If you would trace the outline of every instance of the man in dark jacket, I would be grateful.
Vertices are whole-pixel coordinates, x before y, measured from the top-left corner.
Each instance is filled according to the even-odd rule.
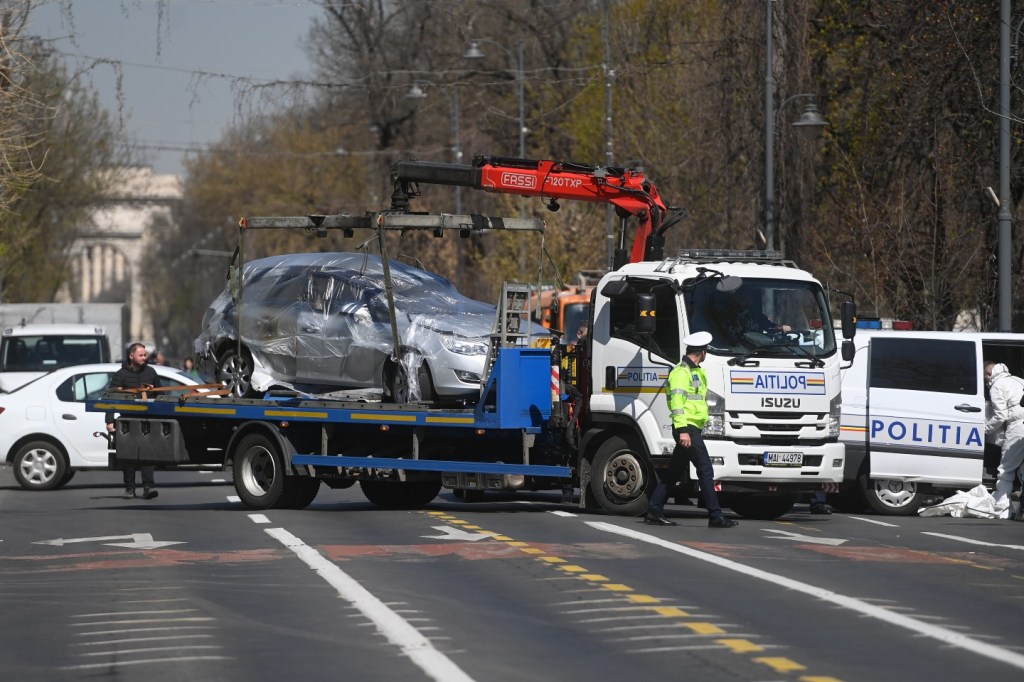
[[[138,388],[152,388],[159,385],[159,379],[156,370],[147,364],[148,353],[144,344],[134,343],[129,347],[127,362],[113,375],[110,386],[115,389]],[[154,499],[158,494],[154,478],[154,466],[141,466],[144,499]],[[135,498],[135,466],[123,464],[123,479],[125,487],[124,498]],[[115,414],[109,411],[106,415],[106,427],[109,434],[115,431]]]

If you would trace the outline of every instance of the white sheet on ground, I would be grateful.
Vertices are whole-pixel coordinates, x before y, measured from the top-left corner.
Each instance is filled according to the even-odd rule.
[[[1003,506],[997,505],[995,499],[984,485],[980,484],[968,491],[959,491],[936,505],[922,508],[918,511],[920,516],[942,516],[947,515],[955,518],[972,517],[991,519],[1008,519],[1010,514],[1010,508],[1008,504]]]

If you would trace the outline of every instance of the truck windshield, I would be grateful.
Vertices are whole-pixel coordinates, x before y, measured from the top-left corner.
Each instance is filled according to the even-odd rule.
[[[95,336],[41,335],[43,336],[24,336],[4,337],[0,351],[0,371],[9,372],[47,372],[56,369],[74,365],[103,362],[107,361],[103,348],[104,338]]]
[[[828,355],[835,352],[836,345],[832,322],[823,289],[815,282],[744,278],[741,288],[730,292],[719,291],[716,278],[708,278],[698,282],[684,294],[690,333],[707,330],[713,337],[709,352],[721,355],[756,355],[760,357],[783,357]]]

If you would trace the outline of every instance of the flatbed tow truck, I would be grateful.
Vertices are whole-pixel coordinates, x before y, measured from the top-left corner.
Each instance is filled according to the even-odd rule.
[[[468,499],[488,490],[580,488],[580,506],[626,516],[644,513],[659,470],[667,465],[673,446],[664,391],[668,371],[681,360],[682,338],[696,330],[712,330],[715,336],[707,362],[710,416],[705,432],[724,506],[746,517],[775,518],[789,511],[798,494],[834,489],[843,478],[844,448],[839,442],[839,353],[825,291],[813,277],[772,252],[687,251],[666,259],[661,253],[662,203],[653,187],[631,172],[572,164],[568,171],[572,177],[592,175],[597,194],[615,197],[620,182],[626,195],[644,200],[619,212],[641,218],[632,260],[604,276],[596,288],[588,338],[571,348],[557,341],[544,348],[531,347],[526,335],[531,287],[506,282],[498,304],[479,402],[455,410],[424,405],[344,401],[305,395],[269,393],[260,399],[187,395],[146,397],[115,391],[88,405],[89,410],[118,412],[113,461],[164,467],[231,464],[238,497],[250,508],[304,508],[315,498],[321,484],[340,489],[359,483],[367,499],[383,508],[415,508],[428,504],[444,486]],[[375,229],[386,262],[385,229],[458,230],[463,237],[474,229],[536,229],[541,221],[408,213],[406,200],[417,193],[410,183],[424,181],[482,187],[480,173],[454,164],[403,164],[394,177],[398,208],[362,216],[310,216],[242,219],[241,229],[292,227],[322,234],[331,229]],[[730,342],[735,327],[733,292],[744,287],[793,317],[792,333],[741,332]],[[560,172],[557,165],[515,159],[504,176],[517,185],[534,181],[530,194],[549,197],[543,183]],[[695,475],[675,497],[696,496]],[[843,307],[844,329],[852,326],[853,308]],[[509,160],[482,160],[491,170]]]

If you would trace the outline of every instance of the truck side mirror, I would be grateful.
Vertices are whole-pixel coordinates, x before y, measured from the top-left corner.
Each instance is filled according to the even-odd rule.
[[[843,301],[841,305],[841,320],[842,334],[845,339],[852,339],[856,332],[856,304],[852,301]]]
[[[646,334],[653,334],[656,329],[656,298],[654,294],[648,293],[641,293],[636,295],[635,320],[635,329],[637,333]]]
[[[841,353],[843,361],[851,364],[855,356],[855,345],[851,339],[847,339],[843,341],[841,348]]]

